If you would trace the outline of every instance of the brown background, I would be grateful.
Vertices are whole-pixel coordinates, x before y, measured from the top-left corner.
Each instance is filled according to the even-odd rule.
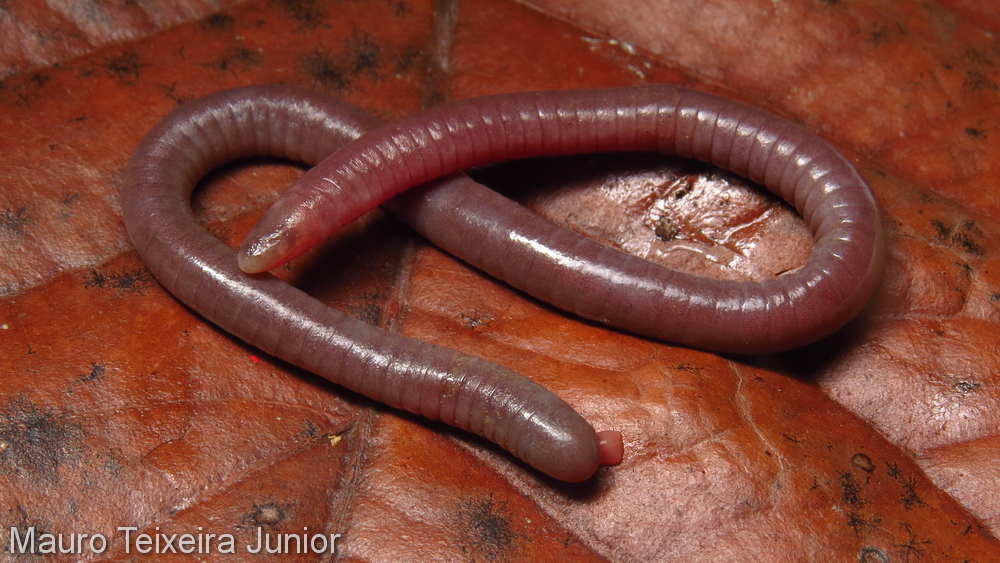
[[[34,526],[40,533],[101,533],[120,540],[119,525],[150,532],[235,534],[241,556],[207,554],[205,560],[241,560],[259,525],[271,533],[339,533],[338,558],[344,561],[989,561],[999,559],[998,438],[1000,273],[997,263],[1000,69],[1000,19],[989,2],[910,3],[885,0],[740,0],[636,2],[361,0],[66,2],[0,1],[0,291],[0,529]],[[599,427],[624,431],[627,459],[583,486],[567,487],[540,477],[489,445],[444,427],[381,407],[271,359],[220,332],[167,295],[142,267],[124,234],[117,194],[123,165],[142,134],[179,103],[226,87],[259,82],[296,83],[346,98],[389,120],[438,101],[506,91],[674,82],[736,98],[793,119],[829,139],[857,163],[883,204],[889,247],[885,279],[870,307],[844,331],[808,349],[767,357],[731,358],[651,342],[585,323],[540,304],[437,251],[384,214],[377,211],[283,273],[288,279],[365,321],[487,357],[533,376],[563,396]],[[810,247],[807,233],[789,210],[729,175],[669,159],[603,157],[499,167],[483,175],[557,221],[646,257],[710,275],[761,279],[797,265]],[[210,231],[234,245],[299,168],[284,163],[245,163],[212,175],[194,205]],[[120,541],[95,560],[132,560]],[[670,242],[652,235],[665,218],[678,230]],[[316,561],[328,556],[289,554],[280,561]]]

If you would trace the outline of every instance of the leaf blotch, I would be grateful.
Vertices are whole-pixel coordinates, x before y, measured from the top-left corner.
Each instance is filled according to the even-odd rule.
[[[134,51],[129,51],[107,58],[104,62],[102,66],[106,74],[116,79],[121,83],[125,85],[133,85],[138,83],[142,68],[149,65],[142,64],[139,57],[139,53]]]
[[[910,511],[917,507],[923,507],[927,506],[917,492],[917,479],[912,475],[903,471],[893,464],[887,464],[888,472],[889,476],[900,485],[902,491],[899,500],[905,510]]]
[[[343,53],[338,54],[316,49],[300,58],[298,64],[300,70],[314,79],[319,85],[341,91],[349,89],[355,79],[359,77],[364,77],[374,82],[382,79],[380,72],[385,65],[382,47],[371,35],[355,31],[345,40]],[[399,59],[397,63],[401,68],[403,64]]]
[[[840,477],[841,493],[841,497],[843,502],[853,509],[859,510],[863,508],[867,503],[862,494],[861,489],[851,473],[842,473]]]
[[[240,47],[229,47],[221,59],[203,65],[209,68],[224,72],[230,72],[234,73],[246,71],[261,66],[263,59],[261,52]]]
[[[939,241],[950,244],[976,256],[982,256],[987,252],[984,243],[985,235],[974,220],[965,220],[956,226],[951,226],[940,220],[932,220],[932,226]]]
[[[114,290],[118,293],[144,294],[146,289],[152,284],[152,280],[147,270],[143,268],[137,268],[133,270],[123,270],[105,273],[95,269],[88,273],[84,274],[82,285],[88,288],[95,288],[109,290]]]
[[[977,140],[984,140],[988,138],[986,130],[980,127],[967,127],[964,132],[971,138]]]
[[[78,381],[83,382],[92,382],[97,381],[103,378],[108,367],[104,364],[91,362],[91,368],[90,372],[86,374],[82,374],[78,376]]]
[[[339,90],[346,90],[350,84],[349,74],[331,54],[316,49],[301,57],[299,63],[300,70],[314,79],[317,84],[330,89]]]
[[[57,481],[60,467],[75,458],[82,447],[82,431],[79,426],[53,411],[41,409],[24,395],[16,395],[0,413],[0,471],[6,474],[21,475],[34,479],[41,479],[50,483]]]
[[[27,206],[22,206],[16,209],[8,207],[0,216],[0,232],[20,237],[25,236],[25,227],[29,224],[31,220],[27,212]]]
[[[505,502],[496,502],[492,496],[488,498],[468,500],[459,505],[456,513],[458,541],[463,553],[473,561],[496,561],[508,559],[522,551],[522,544],[527,538],[513,529],[511,515]]]
[[[231,16],[224,14],[218,13],[210,16],[201,21],[201,28],[207,31],[222,31],[231,29],[235,25],[235,20]]]
[[[971,91],[983,91],[987,90],[996,91],[1000,91],[1000,86],[985,73],[976,69],[972,69],[966,72],[966,77],[963,83],[964,88]]]
[[[277,3],[291,19],[299,24],[299,31],[313,30],[321,26],[326,18],[326,11],[314,0],[278,0]]]

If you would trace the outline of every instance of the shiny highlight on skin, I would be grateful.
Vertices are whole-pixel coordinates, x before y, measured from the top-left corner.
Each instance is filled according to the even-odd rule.
[[[810,343],[837,330],[858,312],[875,289],[881,260],[882,237],[876,200],[853,166],[828,143],[779,117],[723,98],[666,85],[639,88],[510,94],[445,104],[385,125],[352,105],[306,90],[281,86],[253,86],[220,93],[183,105],[152,130],[136,150],[126,170],[123,211],[129,234],[148,268],[170,292],[222,328],[265,351],[371,398],[482,435],[553,478],[574,482],[588,479],[600,465],[618,463],[623,452],[618,432],[597,432],[564,401],[524,376],[485,360],[383,331],[347,317],[264,272],[294,257],[381,203],[436,244],[489,273],[567,311],[643,335],[716,351],[744,353],[778,351]],[[801,211],[817,239],[812,256],[801,270],[763,283],[712,280],[675,272],[584,238],[543,219],[456,172],[475,165],[514,158],[627,150],[652,150],[705,160],[765,185]],[[251,232],[239,255],[240,270],[231,250],[203,230],[190,212],[192,186],[210,169],[234,158],[268,154],[317,165],[288,190]]]

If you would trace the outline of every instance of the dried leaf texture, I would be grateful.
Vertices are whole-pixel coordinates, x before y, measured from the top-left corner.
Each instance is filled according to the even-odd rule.
[[[207,561],[250,560],[258,535],[320,537],[337,548],[272,556],[279,561],[990,561],[998,558],[997,425],[1000,288],[993,241],[1000,235],[996,143],[1000,51],[979,5],[867,1],[567,2],[296,1],[178,2],[142,4],[75,3],[73,11],[28,3],[0,3],[0,116],[0,246],[0,367],[0,537],[11,527],[51,534],[102,534],[110,540],[106,551],[46,556],[53,561],[171,560],[188,555],[136,551],[135,534],[217,536],[197,557]],[[560,394],[598,427],[621,429],[626,436],[626,460],[582,485],[567,487],[532,472],[495,447],[449,428],[393,411],[270,358],[224,334],[168,295],[142,267],[125,235],[118,200],[122,168],[142,134],[177,104],[223,88],[268,81],[304,85],[347,99],[391,120],[430,102],[498,92],[672,82],[719,93],[787,116],[828,138],[858,163],[883,205],[890,243],[884,281],[870,307],[842,332],[805,350],[751,358],[724,357],[635,338],[555,311],[445,255],[381,212],[374,212],[280,273],[284,278],[368,323],[476,354],[526,373]],[[810,249],[808,232],[792,210],[738,178],[697,164],[645,154],[505,163],[476,172],[482,180],[580,233],[677,268],[720,277],[763,280],[798,266]],[[234,247],[267,205],[302,171],[295,164],[252,160],[214,171],[195,196],[194,209],[211,232]],[[17,560],[4,536],[0,558]],[[235,554],[217,542],[230,534]]]
[[[883,203],[891,234],[886,282],[871,315],[872,329],[864,341],[829,359],[829,365],[811,373],[832,397],[868,421],[904,450],[916,456],[932,478],[995,527],[1000,515],[995,502],[981,491],[996,478],[983,459],[997,430],[997,337],[1000,301],[995,279],[997,266],[990,242],[997,234],[999,164],[989,138],[1000,122],[995,107],[999,91],[996,67],[1000,50],[990,31],[996,29],[996,12],[985,4],[955,3],[960,18],[933,4],[748,2],[720,13],[715,4],[676,2],[643,5],[643,18],[622,18],[598,2],[577,6],[572,15],[578,24],[591,27],[682,64],[696,79],[715,82],[781,102],[781,108],[857,156]],[[563,4],[535,2],[551,12],[568,15]],[[759,71],[769,60],[782,62],[771,75]],[[635,23],[654,20],[678,25],[644,26]],[[754,49],[739,48],[752,42]]]
[[[65,0],[41,3],[30,0],[5,0],[0,7],[0,36],[4,37],[3,48],[0,54],[0,79],[48,65],[85,53],[107,44],[137,39],[164,28],[191,20],[209,16],[218,10],[237,5],[242,0],[188,0],[164,2],[120,2],[116,3],[91,1],[77,2]]]

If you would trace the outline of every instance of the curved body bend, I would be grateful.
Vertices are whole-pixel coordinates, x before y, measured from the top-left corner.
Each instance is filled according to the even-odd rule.
[[[482,359],[378,329],[347,316],[269,274],[248,275],[239,269],[234,252],[203,229],[190,210],[191,189],[209,169],[242,156],[271,155],[314,164],[377,123],[376,118],[349,104],[304,90],[271,85],[231,90],[189,102],[164,119],[143,139],[126,168],[122,198],[123,214],[130,237],[149,270],[177,298],[225,330],[271,354],[381,402],[470,431],[491,440],[543,472],[563,481],[582,481],[594,474],[602,458],[602,439],[576,411],[549,390],[518,373]]]
[[[703,160],[762,184],[799,210],[817,239],[809,261],[799,270],[762,283],[717,280],[676,272],[577,235],[470,185],[439,187],[390,207],[431,241],[473,265],[548,303],[586,318],[652,338],[720,352],[749,353],[782,351],[808,344],[834,332],[856,315],[872,294],[880,274],[882,235],[878,206],[868,186],[848,160],[826,141],[783,118],[724,98],[669,85],[656,85],[633,88],[521,93],[469,99],[434,107],[381,126],[314,167],[282,195],[249,234],[240,253],[241,266],[248,271],[261,271],[275,267],[306,250],[348,222],[403,191],[458,170],[507,159],[618,151],[655,151]]]
[[[860,310],[876,284],[882,246],[878,210],[870,191],[851,165],[832,146],[787,121],[731,101],[670,86],[633,89],[519,94],[463,101],[429,110],[381,127],[333,154],[336,149],[379,124],[376,119],[351,105],[305,90],[279,86],[255,86],[219,93],[182,106],[154,128],[138,146],[127,168],[121,204],[129,234],[149,269],[171,293],[222,328],[265,351],[372,398],[480,434],[557,480],[580,481],[589,478],[600,464],[620,460],[620,438],[597,432],[565,402],[528,378],[485,360],[383,331],[350,318],[266,273],[244,274],[229,248],[204,231],[190,212],[191,188],[209,169],[241,156],[274,155],[317,165],[284,195],[252,232],[240,258],[244,269],[260,272],[297,255],[348,222],[411,187],[470,166],[508,158],[617,150],[654,150],[706,160],[763,183],[801,211],[818,239],[812,257],[800,271],[763,284],[717,281],[679,274],[588,240],[540,218],[459,174],[403,195],[387,205],[435,243],[484,270],[566,310],[641,334],[714,350],[744,352],[781,350],[811,342],[836,330]]]

